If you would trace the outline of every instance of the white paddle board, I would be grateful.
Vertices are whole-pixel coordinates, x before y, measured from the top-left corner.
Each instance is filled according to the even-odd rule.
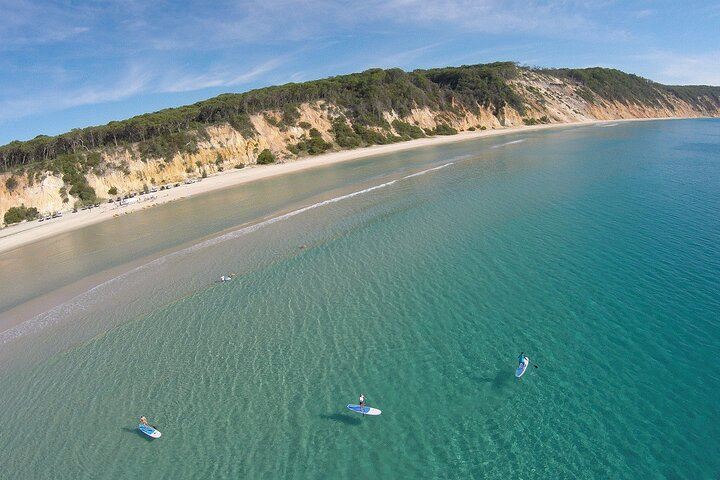
[[[142,424],[138,424],[138,429],[143,433],[149,437],[154,438],[158,438],[162,436],[161,432],[151,426]]]
[[[360,405],[354,404],[348,404],[347,407],[348,409],[357,413],[374,416],[380,415],[382,413],[380,409],[373,408],[366,406],[361,409]]]
[[[516,371],[516,377],[521,377],[525,372],[529,364],[529,358],[524,356],[524,360],[523,364],[519,365]]]

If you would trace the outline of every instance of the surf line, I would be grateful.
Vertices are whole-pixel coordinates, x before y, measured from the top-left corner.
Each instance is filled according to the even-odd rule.
[[[171,255],[192,252],[229,240],[234,239],[246,234],[251,233],[271,224],[299,215],[308,211],[345,200],[391,186],[395,184],[399,181],[422,175],[445,168],[453,164],[455,162],[448,162],[448,163],[412,174],[406,176],[399,179],[393,180],[377,185],[309,205],[269,219],[227,233],[192,246],[184,250],[170,254]]]
[[[526,141],[526,139],[522,138],[524,139],[521,139],[510,141],[500,144],[490,147],[493,149],[496,149],[501,147],[514,144],[521,143]]]
[[[113,278],[105,281],[74,297],[7,330],[0,332],[0,345],[10,342],[30,333],[36,332],[60,321],[79,309],[85,309],[93,300],[93,293],[98,293],[105,288],[110,288],[117,282],[122,281],[135,274],[151,268],[158,267],[174,257],[186,255],[242,236],[256,231],[264,227],[320,207],[331,204],[391,186],[400,181],[440,170],[455,163],[449,162],[444,164],[411,174],[404,177],[326,200],[294,210],[290,212],[247,226],[168,254],[136,267]]]

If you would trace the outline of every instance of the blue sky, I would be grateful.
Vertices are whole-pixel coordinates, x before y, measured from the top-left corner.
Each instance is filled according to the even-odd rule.
[[[95,1],[0,0],[0,144],[104,123],[163,108],[191,103],[226,92],[241,92],[264,86],[316,79],[378,67],[397,67],[407,70],[508,60],[531,66],[556,67],[608,66],[668,84],[720,84],[720,3],[691,1],[477,0],[377,0],[353,1],[227,0],[178,2],[123,0]]]

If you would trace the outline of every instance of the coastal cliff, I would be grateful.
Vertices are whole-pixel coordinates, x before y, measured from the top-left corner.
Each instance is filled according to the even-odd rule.
[[[667,87],[635,76],[609,69],[541,70],[524,68],[508,63],[407,72],[380,69],[303,84],[273,87],[243,94],[224,95],[191,106],[168,110],[102,126],[78,130],[56,137],[41,136],[27,142],[14,142],[0,148],[0,217],[9,223],[22,217],[21,209],[31,218],[152,189],[258,163],[294,161],[305,156],[375,144],[391,143],[429,136],[524,125],[570,123],[597,120],[720,116],[720,87]]]

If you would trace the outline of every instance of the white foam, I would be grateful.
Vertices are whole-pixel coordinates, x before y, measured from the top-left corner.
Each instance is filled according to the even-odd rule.
[[[492,147],[490,147],[494,149],[509,145],[521,143],[526,141],[526,139],[520,139],[516,140],[510,141],[500,144],[496,145]]]

